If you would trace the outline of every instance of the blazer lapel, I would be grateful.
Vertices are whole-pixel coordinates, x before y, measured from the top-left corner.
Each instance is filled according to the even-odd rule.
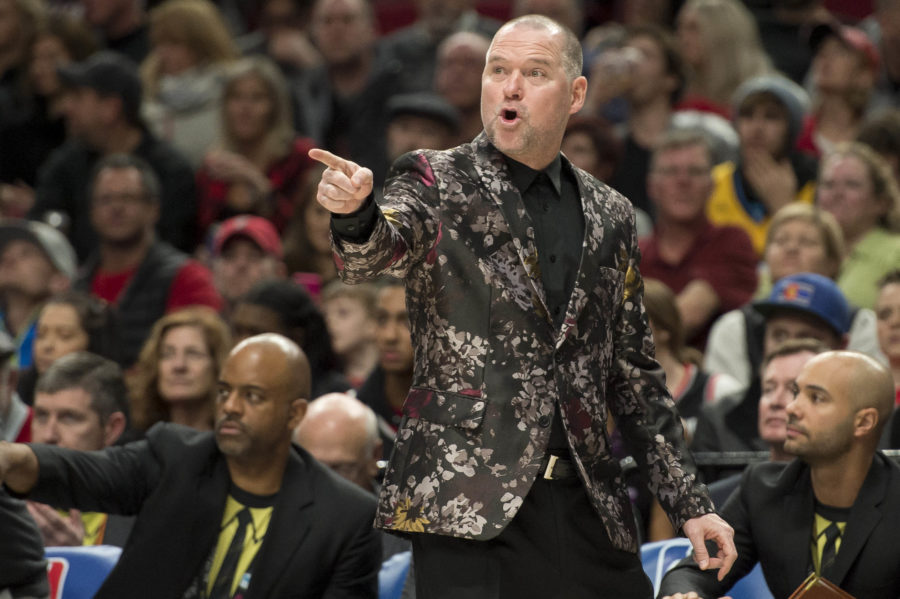
[[[304,543],[311,524],[301,513],[313,503],[313,479],[309,472],[307,465],[296,450],[292,449],[285,471],[283,482],[278,494],[264,542],[256,559],[247,599],[273,597],[272,588],[280,578]]]
[[[476,155],[473,161],[475,176],[486,196],[492,200],[504,218],[512,236],[512,241],[532,287],[538,305],[548,322],[552,322],[547,304],[546,292],[543,287],[532,220],[528,214],[521,195],[511,181],[507,167],[501,153],[494,148],[487,139],[486,134],[482,132],[473,143]]]
[[[874,529],[882,521],[882,509],[881,505],[885,498],[888,482],[880,456],[876,454],[871,465],[867,476],[851,509],[848,521],[836,556],[832,573],[834,583],[840,585],[866,543]]]

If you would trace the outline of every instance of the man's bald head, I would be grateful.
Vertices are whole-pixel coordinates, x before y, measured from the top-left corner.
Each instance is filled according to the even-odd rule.
[[[378,433],[377,418],[372,409],[353,397],[342,393],[333,393],[322,396],[310,403],[305,417],[295,429],[294,440],[312,454],[316,459],[330,467],[349,480],[368,490],[372,490],[372,482],[377,472],[377,462],[381,457],[381,441]]]
[[[844,385],[841,391],[851,404],[854,411],[873,408],[878,412],[879,420],[878,433],[890,417],[895,401],[895,390],[891,373],[884,365],[867,355],[852,351],[829,351],[818,355],[807,363],[807,367],[820,364],[841,375]]]
[[[304,352],[296,343],[284,336],[276,333],[265,333],[244,339],[234,347],[226,360],[226,364],[232,360],[250,360],[268,369],[272,369],[272,375],[281,378],[287,386],[288,395],[294,398],[309,399],[311,392],[311,372],[308,360]]]

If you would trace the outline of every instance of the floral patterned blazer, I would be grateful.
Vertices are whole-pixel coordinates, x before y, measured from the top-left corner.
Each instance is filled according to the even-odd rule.
[[[513,185],[503,157],[482,134],[472,142],[447,151],[421,151],[405,155],[393,166],[372,234],[360,244],[335,236],[335,258],[342,278],[349,284],[388,274],[405,279],[415,362],[413,385],[403,407],[403,417],[381,491],[375,526],[399,531],[432,533],[475,539],[492,539],[515,516],[537,475],[548,444],[554,410],[560,409],[572,459],[613,543],[622,550],[637,551],[637,537],[623,478],[609,452],[606,419],[611,413],[649,479],[652,488],[678,529],[690,518],[714,511],[685,448],[680,422],[657,363],[642,303],[642,284],[632,206],[625,198],[579,169],[574,169],[584,212],[585,235],[579,270],[562,327],[555,327],[546,305],[532,225],[519,192]]]

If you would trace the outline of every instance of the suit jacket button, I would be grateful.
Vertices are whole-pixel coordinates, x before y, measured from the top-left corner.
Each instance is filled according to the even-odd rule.
[[[539,417],[538,422],[539,426],[543,428],[548,428],[551,424],[551,420],[550,416],[546,415],[543,415]]]

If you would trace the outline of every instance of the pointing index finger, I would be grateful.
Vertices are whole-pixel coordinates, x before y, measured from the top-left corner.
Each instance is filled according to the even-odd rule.
[[[308,151],[309,157],[323,164],[328,167],[342,172],[349,177],[352,177],[354,171],[350,167],[350,162],[326,150],[314,148]]]

